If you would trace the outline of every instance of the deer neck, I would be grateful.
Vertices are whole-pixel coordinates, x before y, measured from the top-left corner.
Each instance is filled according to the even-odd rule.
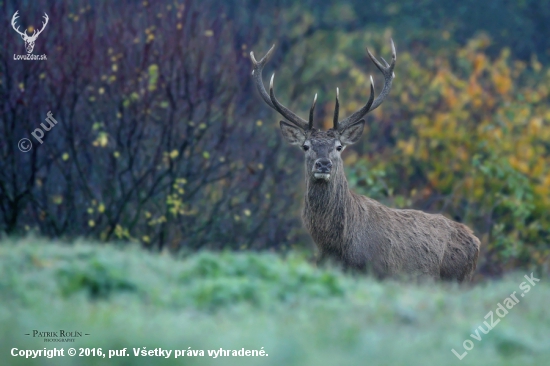
[[[352,195],[351,194],[348,187],[348,183],[343,171],[343,167],[337,166],[333,171],[329,180],[327,181],[315,179],[311,175],[307,173],[306,184],[307,193],[306,194],[306,202],[312,205],[311,209],[317,209],[321,211],[325,211],[339,204],[344,204],[343,200]]]
[[[349,216],[347,210],[351,209],[353,199],[344,173],[342,164],[338,164],[332,173],[329,181],[321,181],[314,178],[306,171],[306,189],[305,204],[303,213],[303,217],[308,230],[313,236],[317,235],[319,237],[313,239],[317,242],[329,237],[332,237],[332,242],[337,241],[334,239],[343,237],[346,219]]]

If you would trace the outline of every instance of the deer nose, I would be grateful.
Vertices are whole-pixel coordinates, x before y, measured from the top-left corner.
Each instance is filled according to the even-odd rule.
[[[321,158],[315,161],[315,168],[317,172],[322,173],[329,173],[331,169],[332,165],[332,163],[329,159],[325,158]]]

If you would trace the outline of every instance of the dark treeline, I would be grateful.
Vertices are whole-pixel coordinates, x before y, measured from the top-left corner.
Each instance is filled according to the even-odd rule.
[[[279,94],[290,107],[304,113],[315,91],[321,90],[317,117],[321,126],[330,120],[335,86],[346,86],[344,115],[367,98],[366,70],[379,77],[364,61],[366,46],[387,57],[390,35],[398,46],[397,80],[389,102],[371,117],[369,135],[350,154],[346,164],[351,185],[358,191],[397,207],[411,207],[442,213],[473,226],[483,242],[482,271],[495,274],[517,266],[546,266],[549,254],[547,222],[540,217],[549,204],[539,198],[550,185],[544,178],[547,171],[522,171],[521,159],[500,164],[498,151],[484,145],[481,132],[478,145],[469,145],[467,134],[460,138],[441,137],[439,147],[422,139],[438,140],[436,135],[423,135],[428,121],[438,121],[438,112],[447,110],[451,118],[467,118],[475,127],[500,111],[506,116],[514,93],[503,86],[510,79],[523,80],[521,86],[540,93],[540,98],[532,101],[529,116],[515,108],[510,121],[525,121],[539,114],[549,92],[539,88],[550,48],[547,21],[550,17],[550,1],[472,1],[450,2],[401,0],[396,2],[330,1],[189,0],[183,1],[64,2],[60,1],[6,1],[0,5],[4,19],[0,41],[0,231],[12,236],[33,233],[60,238],[87,237],[102,240],[136,240],[151,248],[186,248],[279,249],[311,243],[298,218],[303,192],[303,164],[300,152],[285,145],[277,128],[278,117],[260,101],[252,85],[249,51],[261,57],[274,42],[278,46],[265,74],[277,69]],[[26,54],[23,41],[9,24],[17,9],[21,28],[40,27],[44,11],[50,16],[46,29],[38,36],[33,54],[47,54],[47,61],[14,61],[14,54]],[[465,117],[454,110],[477,104],[470,99],[472,78],[493,99]],[[42,145],[31,136],[50,112],[58,123],[44,134]],[[533,153],[548,157],[548,139],[536,132],[539,149]],[[31,139],[33,149],[25,154],[17,148],[21,138]],[[422,94],[436,80],[441,80],[437,92]],[[465,156],[463,165],[444,159],[461,154]],[[538,164],[531,155],[523,157],[529,166]],[[500,60],[503,65],[498,74],[490,68]],[[422,152],[425,145],[433,149],[431,155]],[[517,62],[527,65],[515,73]],[[467,188],[478,183],[483,191]],[[450,182],[437,174],[455,177]],[[549,113],[540,123],[548,125]]]

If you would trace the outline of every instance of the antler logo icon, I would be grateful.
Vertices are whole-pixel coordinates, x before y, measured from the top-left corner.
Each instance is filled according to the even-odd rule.
[[[21,36],[25,43],[25,47],[28,54],[32,53],[36,40],[38,36],[45,28],[47,24],[49,19],[47,14],[44,15],[45,22],[42,22],[43,26],[38,32],[35,28],[31,36],[27,35],[27,29],[23,32],[19,31],[19,25],[16,29],[16,20],[18,17],[18,10],[12,17],[11,23],[14,30]]]

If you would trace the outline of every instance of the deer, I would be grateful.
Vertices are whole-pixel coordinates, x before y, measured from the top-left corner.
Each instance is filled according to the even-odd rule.
[[[349,270],[372,273],[379,279],[401,277],[424,278],[457,282],[470,281],[475,270],[479,253],[480,242],[471,229],[440,214],[434,214],[412,209],[396,209],[388,207],[372,199],[352,192],[348,186],[341,154],[346,147],[359,141],[364,129],[366,115],[381,105],[389,93],[395,76],[396,52],[393,40],[391,40],[392,59],[390,64],[381,57],[382,63],[367,49],[368,56],[384,77],[383,89],[375,100],[374,80],[370,76],[370,96],[366,104],[346,118],[339,120],[339,89],[337,88],[332,129],[325,131],[314,128],[313,119],[317,96],[313,100],[307,121],[281,104],[274,94],[274,73],[271,77],[268,94],[262,80],[263,68],[273,53],[275,45],[258,62],[251,51],[250,56],[253,66],[252,74],[257,91],[266,104],[286,119],[279,123],[283,138],[290,144],[300,147],[305,155],[305,177],[306,189],[302,215],[303,224],[317,246],[319,263],[330,260]]]
[[[26,30],[23,32],[19,31],[19,25],[16,29],[16,20],[18,17],[18,11],[16,11],[12,18],[11,23],[13,29],[21,36],[25,43],[25,47],[28,54],[32,53],[37,38],[42,32],[45,28],[48,22],[49,18],[46,12],[43,17],[45,20],[45,22],[42,22],[42,28],[37,32],[36,28],[31,36],[28,35]]]

